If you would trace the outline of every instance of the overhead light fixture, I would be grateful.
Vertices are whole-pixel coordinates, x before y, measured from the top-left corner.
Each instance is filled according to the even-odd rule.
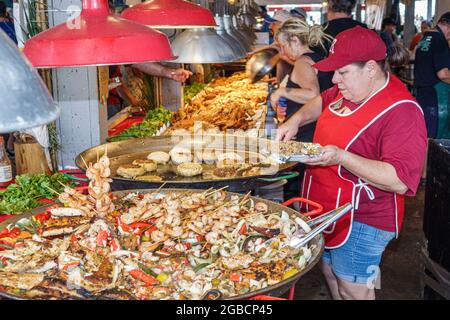
[[[59,116],[60,110],[53,101],[50,93],[35,69],[26,61],[15,45],[4,32],[0,29],[0,95],[2,99],[0,106],[0,133],[6,133],[36,127],[53,121]]]
[[[196,4],[181,0],[151,0],[138,4],[126,9],[122,12],[121,17],[158,29],[181,29],[198,28],[215,27],[215,21],[211,11]]]
[[[250,43],[248,43],[247,39],[242,35],[238,31],[238,30],[233,27],[232,20],[231,16],[227,15],[222,16],[224,20],[224,24],[226,32],[230,35],[243,46],[246,51],[247,52],[251,52],[252,50]]]
[[[151,29],[147,27],[110,14],[107,0],[82,0],[82,10],[80,16],[40,33],[28,40],[25,44],[24,53],[35,68],[65,67],[124,64],[166,60],[174,59],[167,37],[162,33]]]
[[[218,26],[216,29],[217,34],[227,42],[233,49],[236,53],[237,56],[242,57],[246,56],[248,54],[247,53],[244,47],[230,35],[226,32],[224,25],[223,17],[219,16],[215,16],[215,19]]]
[[[178,58],[171,62],[180,63],[198,63],[202,64],[211,63],[222,63],[235,61],[243,57],[236,54],[231,46],[216,33],[214,29],[206,28],[197,28],[195,29],[188,29],[175,38],[171,45],[174,53]]]

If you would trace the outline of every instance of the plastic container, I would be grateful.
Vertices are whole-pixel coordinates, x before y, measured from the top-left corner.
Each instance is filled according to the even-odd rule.
[[[430,258],[450,272],[450,211],[449,207],[450,191],[450,140],[431,140],[429,144],[428,156],[427,179],[425,195],[424,221],[423,226],[424,233],[428,241],[428,250]]]

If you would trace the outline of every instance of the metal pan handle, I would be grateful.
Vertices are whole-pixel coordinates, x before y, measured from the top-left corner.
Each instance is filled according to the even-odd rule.
[[[284,174],[281,176],[277,176],[270,178],[259,178],[257,179],[266,182],[275,182],[280,181],[284,179],[289,179],[294,178],[299,176],[299,173],[295,171],[291,172],[281,172],[277,174]]]

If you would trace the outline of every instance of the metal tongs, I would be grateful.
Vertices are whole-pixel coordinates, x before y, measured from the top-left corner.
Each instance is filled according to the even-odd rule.
[[[306,234],[301,234],[297,232],[290,240],[289,246],[297,249],[303,246],[319,234],[353,208],[352,204],[348,203],[344,205],[320,216],[311,220],[306,221],[307,225],[314,228]]]

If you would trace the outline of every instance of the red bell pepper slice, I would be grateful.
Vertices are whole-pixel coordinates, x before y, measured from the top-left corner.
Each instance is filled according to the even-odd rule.
[[[244,223],[241,227],[239,231],[239,234],[244,235],[248,234],[247,233],[247,225]]]

